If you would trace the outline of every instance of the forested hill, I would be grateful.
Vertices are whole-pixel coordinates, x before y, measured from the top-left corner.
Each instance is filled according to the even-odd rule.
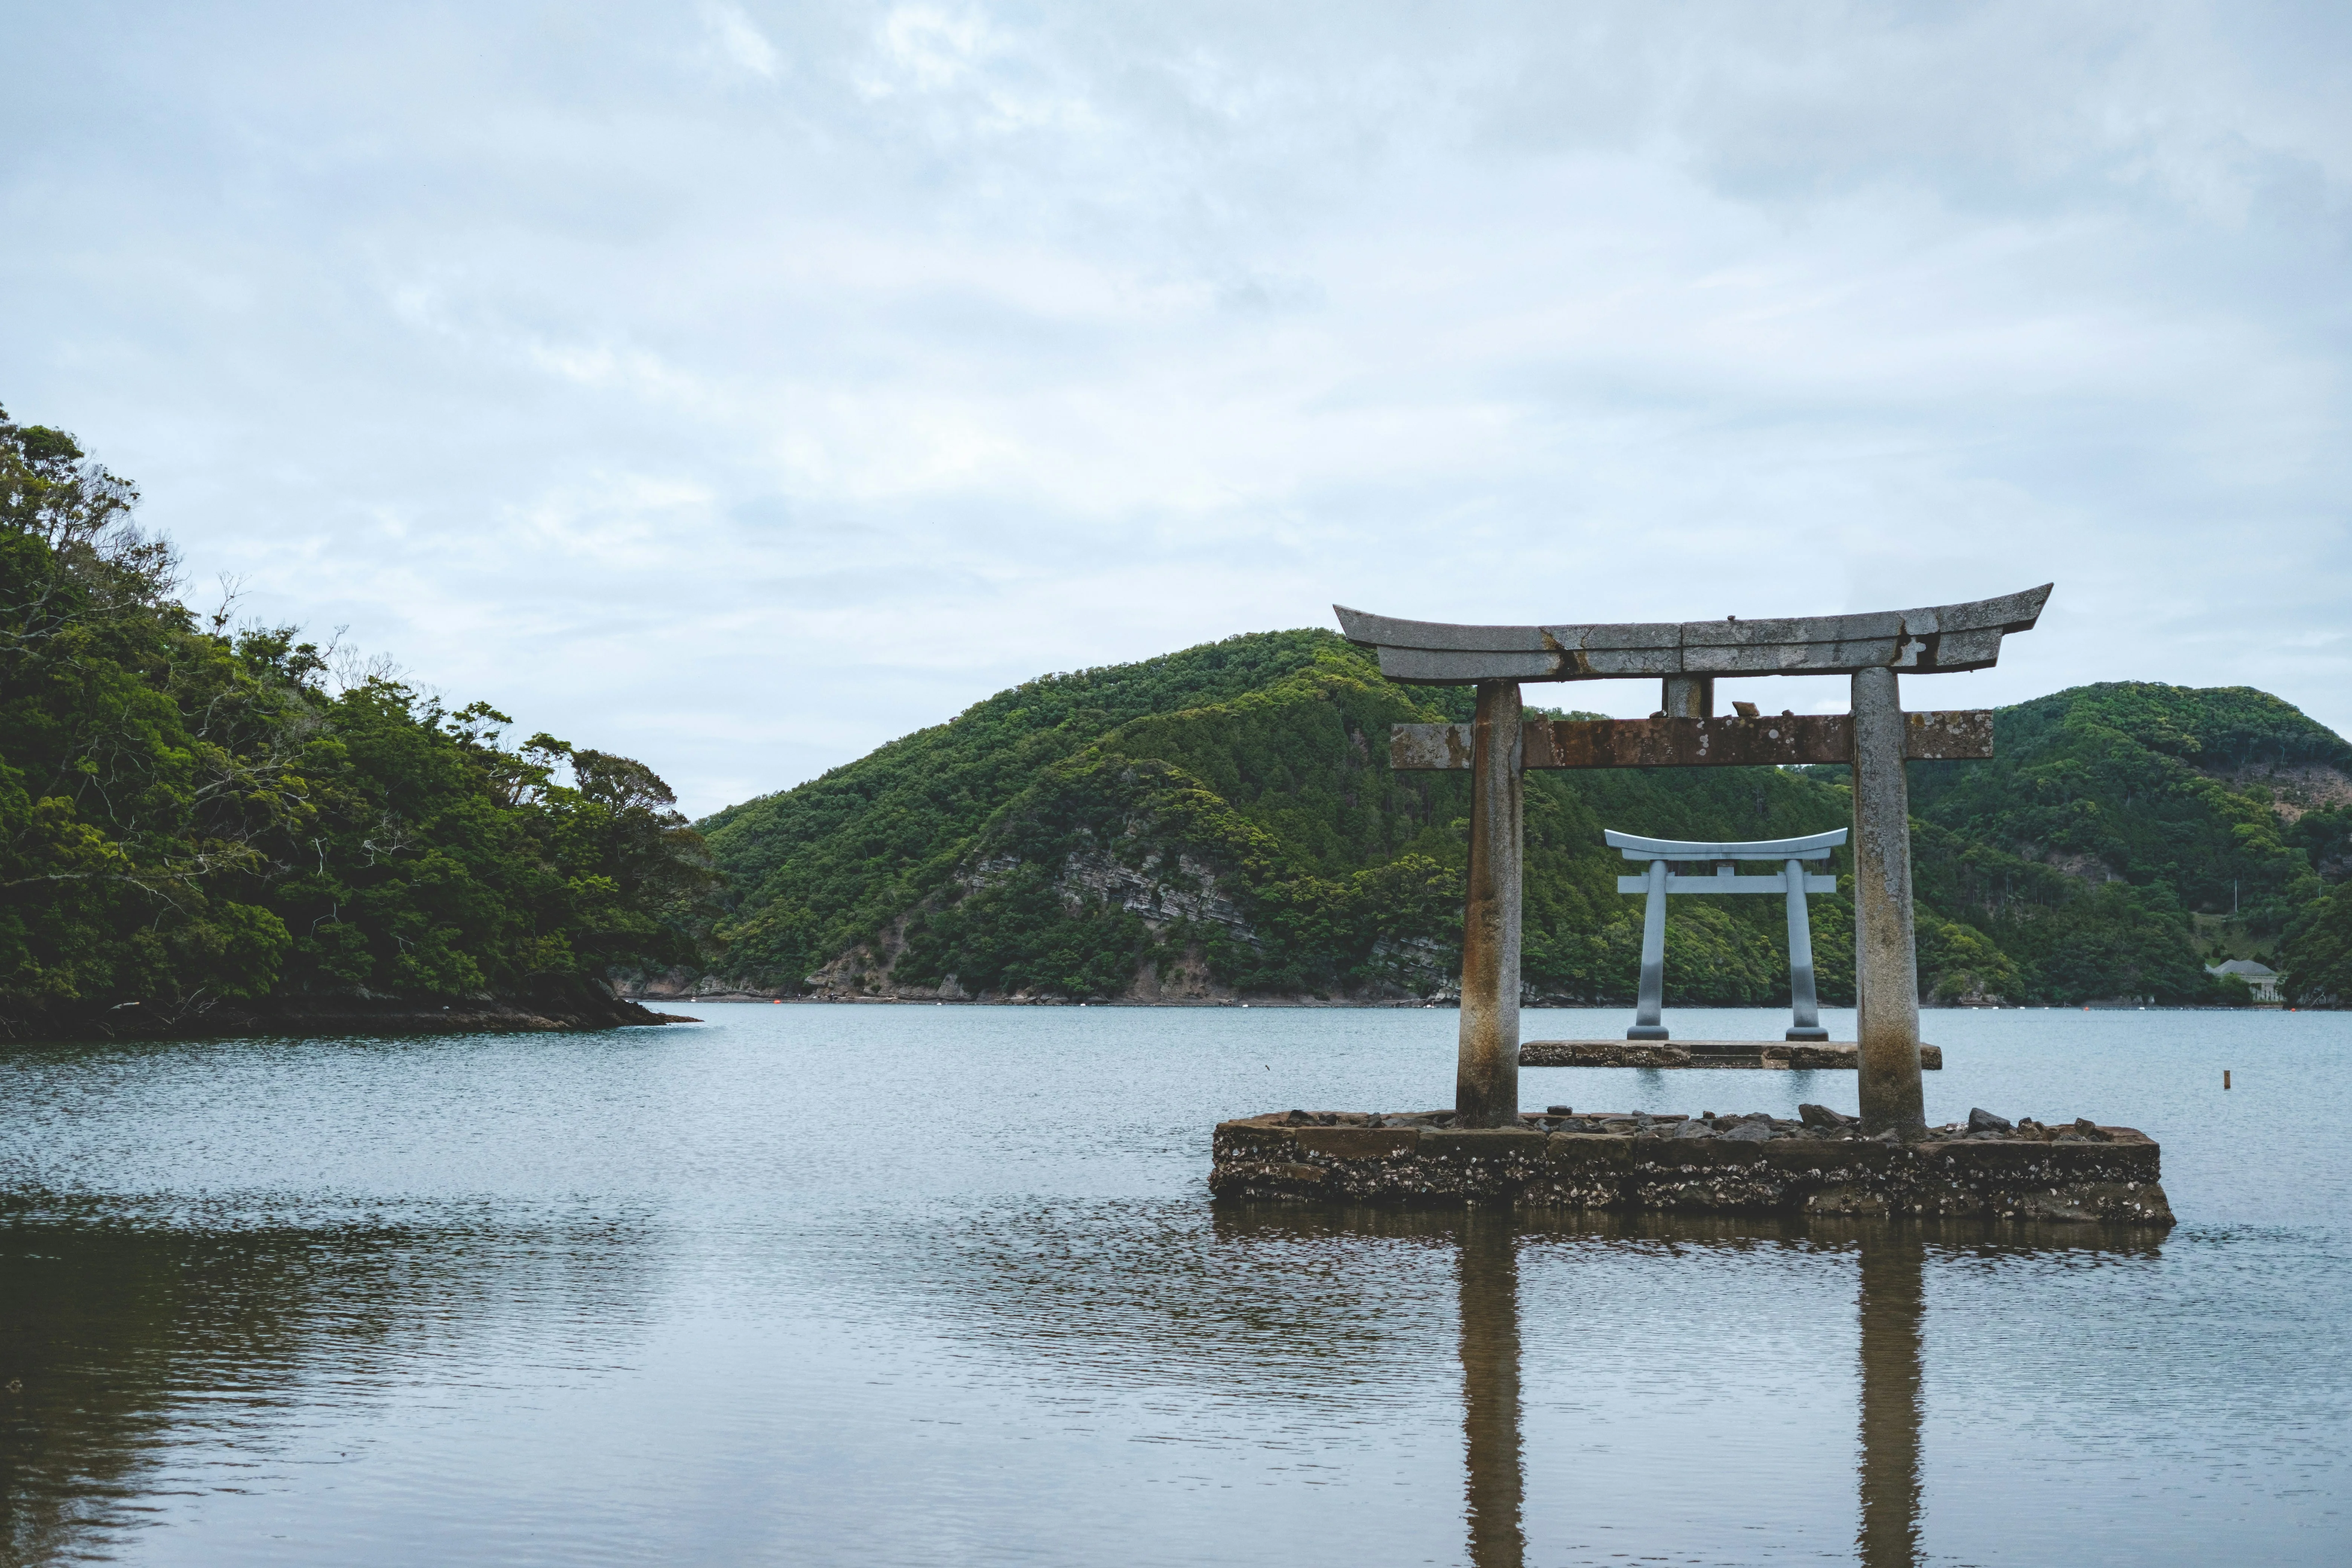
[[[1995,759],[1983,763],[1911,765],[1916,892],[1937,910],[1986,932],[2019,969],[2002,987],[2029,997],[2064,1000],[2100,994],[2110,976],[2155,969],[2184,922],[2200,954],[2258,955],[2297,973],[2311,995],[2351,990],[2311,945],[2321,897],[2352,870],[2352,744],[2278,699],[2249,688],[2189,689],[2142,682],[2083,687],[1997,711]]]
[[[532,1027],[657,1021],[609,991],[614,971],[689,962],[703,952],[711,873],[661,779],[639,763],[541,736],[503,744],[506,719],[480,702],[452,712],[381,670],[345,668],[291,628],[233,626],[228,613],[201,618],[177,599],[171,547],[132,525],[136,491],[56,429],[14,423],[0,410],[0,1037],[279,1028]]]
[[[728,809],[698,825],[731,888],[727,971],[739,982],[789,990],[919,996],[1203,997],[1253,994],[1366,999],[1443,994],[1456,973],[1467,795],[1464,775],[1391,773],[1385,739],[1391,722],[1467,717],[1467,690],[1391,685],[1362,654],[1324,631],[1244,636],[1150,661],[1033,680],[800,787]],[[2345,876],[2352,746],[2262,692],[2132,685],[2086,687],[2000,712],[1995,763],[1913,766],[1923,989],[1931,1000],[2228,999],[2203,965],[2218,954],[2273,953],[2313,926],[2326,887]],[[1534,995],[1570,1001],[1630,998],[1638,958],[1639,903],[1614,891],[1622,862],[1601,843],[1603,826],[1676,837],[1749,838],[1816,832],[1851,820],[1843,768],[1538,773],[1528,776],[1525,976]],[[1679,900],[1668,930],[1670,994],[1685,1002],[1768,1003],[1785,996],[1785,934],[1777,900]],[[1846,900],[1818,900],[1815,944],[1827,998],[1851,1000],[1853,930]]]

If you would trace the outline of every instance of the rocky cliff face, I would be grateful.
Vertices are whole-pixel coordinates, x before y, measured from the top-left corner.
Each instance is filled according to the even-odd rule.
[[[908,979],[898,973],[912,928],[951,900],[937,897],[894,921],[877,941],[858,943],[808,976],[803,994],[824,999],[879,998],[916,1001],[1026,1002],[1084,1000],[1162,1005],[1223,1004],[1240,1000],[1241,990],[1218,979],[1209,955],[1214,943],[1256,951],[1264,945],[1248,910],[1227,889],[1231,872],[1200,855],[1179,850],[1151,850],[1132,862],[1090,842],[1065,856],[1048,883],[1054,900],[1071,921],[1124,914],[1140,926],[1146,950],[1121,985],[1074,999],[1066,988],[1026,986],[968,988],[960,973],[949,972],[934,979]],[[1391,942],[1382,948],[1400,972],[1412,976],[1420,984],[1378,984],[1339,991],[1252,992],[1253,1000],[1276,1003],[1400,1004],[1451,993],[1450,953],[1434,941]],[[995,855],[982,858],[955,882],[955,902],[1003,887],[1025,868],[1017,856]]]

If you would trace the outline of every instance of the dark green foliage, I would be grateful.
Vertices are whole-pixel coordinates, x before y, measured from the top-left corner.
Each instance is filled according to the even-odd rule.
[[[2326,882],[2333,884],[2352,877],[2352,805],[2305,811],[2286,828],[2283,841],[2291,849],[2304,856]]]
[[[798,788],[728,808],[699,824],[720,869],[736,889],[743,913],[731,930],[738,957],[748,972],[796,979],[853,944],[876,938],[916,899],[940,887],[983,825],[1043,772],[1126,720],[1255,691],[1295,668],[1319,633],[1297,633],[1238,639],[1140,664],[1045,678],[992,697],[949,723],[915,732]]]
[[[1397,688],[1334,635],[1307,631],[1246,636],[1135,666],[1035,681],[794,791],[735,808],[703,824],[720,868],[749,880],[731,949],[750,978],[791,984],[845,952],[864,951],[863,973],[877,977],[894,936],[905,944],[888,968],[894,984],[1083,996],[1124,992],[1142,973],[1198,957],[1218,981],[1244,991],[1318,994],[1422,994],[1441,986],[1457,968],[1468,786],[1461,775],[1391,773],[1385,742],[1391,723],[1467,716],[1466,691]],[[1600,843],[1603,823],[1706,837],[1811,832],[1843,819],[1843,792],[1769,769],[1720,773],[1537,774],[1528,781],[1528,980],[1546,994],[1630,996],[1638,956],[1638,905],[1614,890],[1624,862]],[[1682,900],[1670,961],[1678,996],[1690,1001],[1766,1001],[1786,994],[1785,925],[1774,899]],[[1819,943],[1830,994],[1851,995],[1851,921],[1826,908]]]
[[[478,705],[453,716],[383,678],[331,691],[324,656],[289,629],[229,632],[223,616],[204,626],[174,599],[171,552],[128,523],[135,493],[55,431],[0,420],[0,1021],[72,1023],[128,1003],[185,1020],[215,1003],[309,989],[439,997],[583,981],[614,969],[695,957],[710,873],[663,783],[642,765],[539,737],[516,751],[496,743],[503,718]]]
[[[1145,717],[1087,737],[1066,719],[1054,738],[1071,749],[1013,786],[949,848],[877,868],[902,900],[881,914],[888,921],[911,909],[895,980],[929,986],[951,974],[965,990],[1087,995],[1125,991],[1147,960],[1163,966],[1197,946],[1227,982],[1251,989],[1345,991],[1426,965],[1395,951],[1458,921],[1458,884],[1428,849],[1452,854],[1459,843],[1410,784],[1401,793],[1384,765],[1387,725],[1427,714],[1329,637],[1298,633],[1242,638],[1152,663],[1223,673],[1285,660],[1291,671],[1231,700]],[[768,931],[831,933],[766,950],[779,966],[816,962],[880,931],[856,878],[820,883],[803,868],[831,869],[840,862],[814,855],[783,862],[810,900],[782,922],[756,914],[731,931],[740,959]],[[999,717],[986,705],[927,737],[940,766],[961,772],[959,727]],[[912,781],[876,780],[874,815],[903,825]],[[722,867],[754,824],[740,818],[709,829]],[[1149,897],[1157,937],[1116,900]],[[891,844],[893,834],[859,824],[858,842]],[[1147,668],[1150,687],[1168,688],[1169,670]],[[897,768],[920,768],[928,757],[888,757]],[[1034,684],[1066,687],[1097,679],[1088,675]],[[1384,742],[1377,766],[1370,759],[1372,733]]]
[[[1159,952],[1159,944],[1141,918],[1096,899],[1068,909],[1044,867],[1025,863],[983,889],[919,917],[894,974],[906,984],[936,986],[951,973],[972,993],[1035,993],[1086,998],[1123,993],[1145,960]]]
[[[2255,1002],[2252,984],[2242,976],[2233,973],[2222,973],[2211,976],[2214,991],[2211,1002],[2224,1006],[2250,1006]]]
[[[1968,999],[2021,997],[2025,990],[2018,966],[1989,934],[1963,921],[1945,920],[1930,909],[1915,901],[1915,932],[1916,961],[1921,981],[1922,1001],[1951,1004]],[[1843,908],[1845,935],[1851,964],[1852,916],[1850,908]]]
[[[1911,765],[1916,891],[1924,901],[1988,935],[2016,966],[2011,998],[2066,1004],[2126,994],[2178,1003],[2231,1000],[2230,987],[2208,975],[2189,915],[2241,915],[2240,929],[2254,940],[2273,938],[2323,890],[2316,867],[2343,846],[2338,814],[2314,810],[2289,826],[2275,793],[2306,773],[2336,781],[2352,764],[2352,745],[2274,697],[2244,688],[2196,689],[2137,682],[2084,687],[1998,711],[1994,761]]]
[[[2133,887],[2166,886],[2180,909],[2218,913],[2240,908],[2263,930],[2277,931],[2294,909],[2316,894],[2311,858],[2287,843],[2267,771],[2312,766],[2352,771],[2352,745],[2276,698],[2244,688],[2196,689],[2142,683],[2111,683],[2073,689],[1999,711],[1995,760],[1986,764],[1916,764],[1912,770],[1913,815],[1995,850],[2029,847],[2072,875],[2117,878]],[[2003,881],[2008,865],[1992,856],[1977,874],[1964,870],[1956,891],[1986,908],[2040,894],[2032,881]]]
[[[2301,1005],[2352,1006],[2352,885],[2346,885],[2319,900],[2301,914],[2284,942],[2281,963],[2289,997]]]
[[[1336,636],[1301,631],[1244,637],[1131,666],[1033,681],[803,787],[726,811],[706,824],[718,861],[739,879],[734,953],[746,978],[791,984],[848,952],[854,981],[1003,994],[1107,995],[1192,960],[1241,991],[1326,994],[1428,992],[1456,970],[1468,794],[1461,774],[1390,773],[1383,737],[1391,722],[1468,716],[1466,690],[1394,687]],[[2073,1002],[2130,994],[2177,1002],[2230,1000],[2232,988],[2206,975],[2189,916],[2198,907],[2226,913],[2233,883],[2250,912],[2233,930],[2273,933],[2320,890],[2313,868],[2346,853],[2343,814],[2314,809],[2289,826],[2273,803],[2272,769],[2334,770],[2352,749],[2284,704],[2256,692],[2105,685],[2001,711],[1996,763],[1913,765],[1919,966],[1925,999]],[[1639,901],[1614,889],[1628,864],[1601,844],[1604,826],[1687,838],[1754,838],[1813,833],[1851,820],[1843,768],[1539,773],[1528,775],[1524,977],[1539,996],[1629,999],[1639,957]],[[1669,925],[1669,994],[1675,1002],[1769,1005],[1786,999],[1786,937],[1780,900],[1678,898]],[[1814,943],[1823,1000],[1853,1000],[1853,911],[1845,899],[1814,900]]]

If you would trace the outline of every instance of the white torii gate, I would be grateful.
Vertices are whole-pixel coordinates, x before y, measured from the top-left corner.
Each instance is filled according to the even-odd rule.
[[[1806,894],[1836,892],[1835,877],[1807,874],[1804,862],[1826,860],[1849,837],[1846,829],[1781,840],[1718,842],[1679,841],[1651,838],[1604,829],[1604,840],[1629,860],[1648,860],[1645,874],[1618,879],[1618,892],[1647,894],[1635,1024],[1626,1031],[1629,1040],[1666,1040],[1670,1034],[1662,1023],[1664,952],[1666,897],[1674,893],[1782,894],[1786,897],[1791,980],[1792,1024],[1783,1037],[1791,1041],[1826,1041],[1829,1032],[1820,1024]],[[1733,862],[1782,860],[1783,871],[1780,878],[1736,876]],[[1713,862],[1718,869],[1707,877],[1675,874],[1668,869],[1672,862]]]

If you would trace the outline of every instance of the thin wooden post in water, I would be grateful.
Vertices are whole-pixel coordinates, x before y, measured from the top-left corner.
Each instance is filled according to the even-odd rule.
[[[1852,676],[1853,751],[1852,766],[1858,1005],[1858,1068],[1860,1110],[1865,1134],[1892,1129],[1906,1142],[1924,1133],[1924,1103],[1920,1065],[1916,956],[1905,767],[1906,727],[1895,671],[1872,667]]]
[[[1476,1128],[1516,1124],[1518,1110],[1519,1005],[1521,946],[1521,875],[1524,787],[1520,754],[1522,699],[1516,680],[1479,681],[1472,740],[1473,765],[1470,850],[1465,917],[1456,1108],[1459,1124]]]

